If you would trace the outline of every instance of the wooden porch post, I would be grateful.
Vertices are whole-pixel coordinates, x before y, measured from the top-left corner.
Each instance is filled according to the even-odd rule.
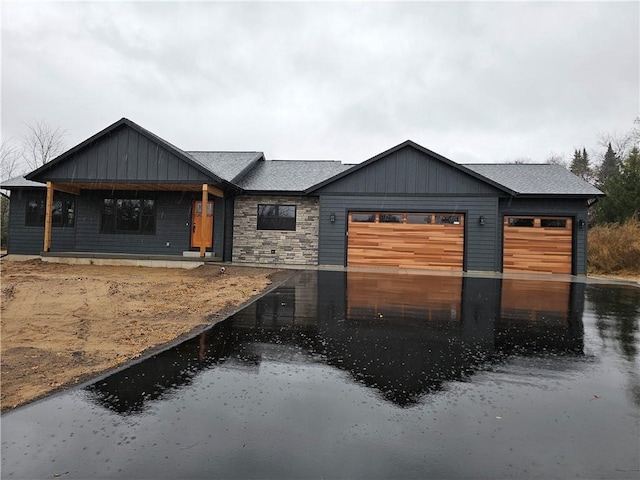
[[[207,184],[203,184],[202,191],[202,209],[201,228],[200,251],[200,257],[205,257],[207,239],[206,236],[208,229],[206,223],[208,220],[207,216],[208,202],[208,197],[209,189]]]
[[[52,220],[52,212],[54,191],[52,182],[50,180],[46,182],[47,189],[45,211],[45,220],[44,241],[44,245],[43,252],[49,252],[51,244]]]

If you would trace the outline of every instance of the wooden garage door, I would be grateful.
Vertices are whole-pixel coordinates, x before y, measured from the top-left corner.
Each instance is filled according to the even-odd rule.
[[[347,265],[352,266],[386,266],[404,268],[420,268],[454,270],[463,270],[464,234],[464,218],[463,214],[441,213],[399,213],[377,212],[353,212],[349,214]]]
[[[503,272],[531,272],[572,274],[572,219],[567,217],[504,216],[503,267]]]

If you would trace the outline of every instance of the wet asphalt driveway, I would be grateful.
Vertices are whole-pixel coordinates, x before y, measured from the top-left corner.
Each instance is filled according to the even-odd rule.
[[[2,478],[568,478],[638,478],[640,474],[640,289],[629,286],[448,276],[425,276],[305,271],[234,316],[197,337],[91,384],[2,415]]]

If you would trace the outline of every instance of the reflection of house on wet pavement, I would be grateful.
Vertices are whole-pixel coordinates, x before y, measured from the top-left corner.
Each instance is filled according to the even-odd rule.
[[[184,151],[127,119],[120,120],[30,174],[3,182],[2,188],[11,190],[8,254],[13,255],[42,255],[49,259],[83,258],[104,261],[127,258],[168,261],[209,259],[245,263],[353,266],[381,266],[469,271],[530,271],[586,275],[586,259],[588,206],[603,193],[560,166],[504,164],[460,165],[409,140],[356,165],[345,165],[338,161],[268,160],[262,152]]]
[[[242,373],[259,374],[262,362],[288,362],[292,360],[325,365],[347,372],[355,381],[378,392],[386,400],[401,406],[410,406],[428,394],[445,388],[448,381],[459,381],[511,356],[583,355],[583,331],[584,285],[579,283],[508,280],[451,276],[422,276],[400,275],[380,277],[371,273],[319,272],[302,272],[295,279],[255,302],[246,309],[197,337],[105,379],[88,388],[96,402],[119,413],[128,414],[143,411],[150,402],[167,395],[176,394],[202,371],[219,368],[236,369]],[[544,292],[544,306],[530,300],[540,292]]]

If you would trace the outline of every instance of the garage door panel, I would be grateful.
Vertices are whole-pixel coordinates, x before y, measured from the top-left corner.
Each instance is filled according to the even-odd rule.
[[[571,274],[573,246],[572,219],[565,217],[517,217],[505,216],[504,221],[503,248],[503,272],[527,272]],[[558,221],[558,227],[541,227],[544,220]],[[512,226],[513,223],[526,221],[532,222],[532,226]]]
[[[462,270],[464,246],[464,223],[462,215],[456,214],[460,219],[460,224],[391,223],[379,222],[379,215],[375,215],[376,222],[353,222],[350,213],[349,218],[348,249],[348,266],[384,266],[406,268],[432,268],[452,270]],[[406,222],[405,214],[395,214]]]

